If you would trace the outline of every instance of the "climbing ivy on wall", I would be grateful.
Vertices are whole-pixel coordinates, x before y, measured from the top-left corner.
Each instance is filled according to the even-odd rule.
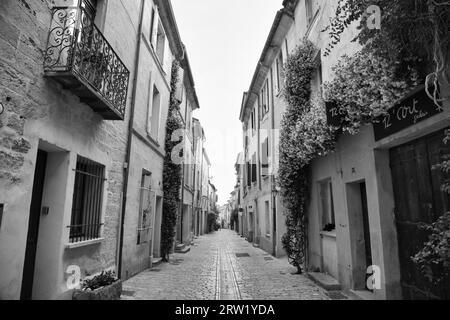
[[[286,251],[291,264],[297,267],[298,273],[302,273],[305,264],[307,245],[307,211],[309,202],[310,182],[310,165],[311,160],[321,155],[325,155],[334,148],[334,129],[328,126],[322,103],[311,98],[311,80],[314,72],[318,67],[317,54],[318,50],[310,41],[303,41],[289,57],[284,67],[285,85],[283,92],[283,96],[287,103],[287,108],[281,123],[279,153],[280,151],[279,178],[279,185],[284,202],[287,231],[282,238],[283,247]]]
[[[163,175],[163,189],[164,193],[161,232],[161,254],[163,261],[167,262],[174,243],[175,233],[179,203],[179,195],[181,183],[181,165],[172,161],[172,151],[181,141],[172,141],[172,134],[177,130],[183,128],[182,123],[179,117],[179,103],[175,96],[176,92],[177,84],[179,80],[179,63],[175,59],[172,66],[170,99],[168,115],[166,126],[165,149],[166,152],[164,160]]]
[[[424,276],[432,283],[436,284],[450,280],[450,211],[442,214],[434,223],[428,224],[422,223],[420,226],[422,230],[426,230],[429,234],[428,241],[424,243],[422,248],[412,257],[412,261],[417,265]],[[441,170],[444,178],[442,182],[441,189],[445,194],[450,194],[450,179],[448,178],[450,174],[450,154],[442,154],[442,162],[433,166],[433,170]],[[446,129],[445,133],[444,144],[450,143],[450,129]]]
[[[279,184],[286,209],[286,219],[287,231],[282,238],[283,246],[287,253],[290,261],[301,273],[305,265],[307,245],[307,213],[310,191],[310,164],[312,160],[333,151],[337,135],[342,130],[355,135],[361,126],[375,121],[415,86],[424,83],[429,96],[439,106],[447,97],[441,97],[439,91],[440,84],[449,84],[450,26],[450,2],[446,0],[339,0],[335,14],[330,23],[323,31],[329,33],[331,41],[324,51],[324,56],[328,56],[339,42],[342,34],[353,22],[359,21],[359,32],[355,39],[364,48],[352,56],[343,56],[334,68],[332,80],[324,84],[325,100],[335,103],[344,117],[340,127],[332,127],[327,124],[325,109],[320,98],[315,100],[311,98],[311,81],[313,73],[317,68],[316,60],[317,50],[309,41],[303,41],[289,57],[284,67],[285,79],[284,97],[287,103],[287,109],[281,122]],[[371,29],[367,20],[373,18],[365,12],[369,5],[377,5],[381,10],[382,24],[380,29]]]
[[[375,54],[369,48],[365,47],[363,49],[352,56],[344,55],[332,69],[333,79],[323,84],[325,96],[325,100],[335,103],[339,109],[339,113],[342,120],[341,129],[355,135],[359,131],[360,127],[368,123],[375,122],[379,116],[386,113],[398,100],[402,98],[413,88],[420,84],[420,79],[418,74],[415,70],[411,70],[400,75],[396,72],[396,65],[386,58]]]
[[[354,22],[358,23],[359,32],[355,40],[374,56],[383,61],[388,61],[394,77],[403,80],[408,73],[415,72],[421,83],[426,83],[427,94],[438,104],[450,97],[439,97],[439,86],[450,84],[450,27],[450,2],[445,0],[338,0],[335,15],[324,31],[328,32],[331,40],[325,51],[325,56],[330,54],[333,48],[339,43],[342,33]],[[377,5],[381,11],[381,24],[379,29],[371,27],[370,21],[374,18],[367,12],[369,5]]]

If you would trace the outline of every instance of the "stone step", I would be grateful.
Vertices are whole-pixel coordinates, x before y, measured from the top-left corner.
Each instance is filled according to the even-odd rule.
[[[177,243],[175,247],[175,250],[181,250],[185,248],[186,246],[186,244],[181,243]]]
[[[152,267],[158,266],[158,265],[162,263],[162,258],[160,257],[158,258],[152,258]]]
[[[336,279],[329,275],[324,273],[316,272],[311,272],[307,273],[308,277],[314,282],[326,290],[330,291],[337,290],[341,290],[341,286],[339,282]]]
[[[175,253],[179,253],[184,254],[190,251],[190,246],[183,245],[185,246],[182,247],[178,247],[178,245],[175,249]]]
[[[369,291],[365,290],[350,290],[349,293],[350,297],[356,300],[375,300],[375,297],[373,293]]]

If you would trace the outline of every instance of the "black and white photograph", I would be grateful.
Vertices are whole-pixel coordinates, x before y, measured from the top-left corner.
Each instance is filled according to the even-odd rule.
[[[315,310],[369,300],[450,300],[450,0],[0,0],[0,300],[114,300],[117,307],[139,300],[171,319],[258,316],[285,318],[289,308],[314,301]],[[283,310],[277,303],[289,302]]]

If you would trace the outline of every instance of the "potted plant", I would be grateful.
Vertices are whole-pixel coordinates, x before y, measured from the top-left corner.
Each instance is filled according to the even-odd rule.
[[[118,279],[113,271],[102,271],[101,274],[95,276],[84,280],[81,285],[81,289],[77,289],[73,292],[72,299],[75,300],[117,300],[120,298],[122,291],[122,281]]]

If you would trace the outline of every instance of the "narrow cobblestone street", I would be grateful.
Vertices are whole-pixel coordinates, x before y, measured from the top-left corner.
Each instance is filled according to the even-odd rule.
[[[276,259],[262,250],[254,247],[244,239],[237,235],[234,231],[223,229],[211,234],[205,235],[195,239],[191,251],[185,254],[172,254],[169,263],[164,263],[143,272],[124,282],[122,300],[143,300],[164,299],[177,300],[181,299],[194,300],[213,300],[217,299],[226,300],[253,300],[289,299],[298,300],[308,299],[319,300],[330,299],[326,291],[316,285],[305,276],[293,274],[297,270],[288,263],[286,259]]]

